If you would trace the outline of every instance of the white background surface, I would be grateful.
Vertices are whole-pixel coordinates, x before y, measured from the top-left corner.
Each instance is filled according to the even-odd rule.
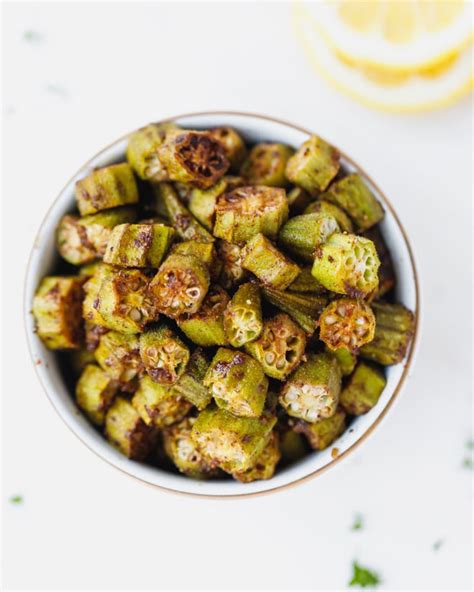
[[[227,588],[341,590],[347,585],[353,558],[381,572],[386,590],[468,590],[471,586],[472,472],[462,467],[467,440],[472,437],[470,312],[472,297],[470,282],[472,146],[472,107],[468,99],[447,110],[424,115],[398,116],[369,111],[334,92],[311,71],[293,35],[288,4],[172,4],[5,5],[4,9],[4,160],[3,214],[4,282],[3,515],[4,588],[222,589]],[[22,284],[27,259],[36,229],[59,189],[86,159],[118,136],[149,121],[185,112],[216,109],[248,110],[281,117],[313,129],[354,157],[374,178],[394,204],[411,237],[422,276],[423,332],[416,368],[395,408],[354,456],[316,480],[286,492],[250,500],[222,502],[190,499],[162,493],[129,479],[91,454],[62,424],[39,387],[26,349],[21,312]],[[365,528],[359,533],[349,530],[356,512],[364,515]],[[27,44],[22,35],[29,29],[40,32],[41,41]],[[11,495],[23,494],[25,503],[17,507],[8,502]],[[444,543],[436,553],[431,547],[438,538]]]

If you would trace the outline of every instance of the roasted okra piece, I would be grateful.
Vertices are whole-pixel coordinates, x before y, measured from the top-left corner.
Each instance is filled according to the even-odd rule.
[[[105,414],[112,402],[118,388],[118,383],[112,379],[100,368],[93,364],[89,364],[84,369],[76,385],[76,401],[78,405],[86,414],[93,423],[97,425],[103,425],[105,418]]]
[[[162,433],[164,449],[167,455],[180,472],[190,477],[197,479],[205,479],[216,475],[217,471],[210,461],[200,452],[191,437],[192,428],[196,420],[194,417],[188,417],[168,428],[164,429]]]
[[[299,366],[283,385],[280,394],[280,403],[290,416],[303,419],[310,423],[314,423],[321,419],[330,417],[336,412],[341,386],[341,371],[337,360],[328,353],[307,356],[308,360]]]
[[[352,352],[358,352],[359,348],[373,340],[375,329],[375,317],[369,305],[361,300],[346,298],[334,300],[324,309],[319,318],[320,338],[328,347],[332,351],[342,348],[347,349]]]
[[[268,381],[259,362],[250,356],[241,352],[225,348],[219,348],[207,371],[203,384],[209,388],[218,406],[236,415],[246,417],[259,417],[262,413],[268,388]]]
[[[232,476],[238,481],[245,483],[249,483],[258,480],[267,480],[273,477],[277,465],[281,458],[281,454],[279,444],[279,438],[277,433],[273,431],[270,436],[269,440],[262,452],[258,456],[250,467],[245,470],[232,473]]]
[[[188,348],[182,341],[170,328],[165,325],[161,325],[157,327],[146,331],[140,335],[140,354],[145,370],[154,382],[166,385],[174,384],[184,372],[190,356]]]
[[[262,314],[260,292],[258,286],[253,283],[249,282],[240,286],[232,298],[224,313],[224,328],[230,345],[237,348],[241,347],[245,344],[258,338],[263,328]]]
[[[312,273],[312,267],[300,267],[300,272],[294,281],[290,284],[289,288],[292,292],[303,293],[309,293],[322,295],[326,295],[327,291],[321,283],[316,280]]]
[[[242,259],[242,267],[253,273],[264,285],[268,285],[278,289],[285,290],[295,279],[300,272],[299,266],[288,258],[278,249],[273,245],[271,241],[262,234],[257,234],[248,242],[244,249]]]
[[[258,418],[238,417],[222,409],[209,407],[200,413],[192,429],[191,436],[201,452],[214,463],[227,472],[232,473],[244,471],[251,466],[267,444],[272,430],[276,422],[276,418],[273,414],[265,413]]]
[[[209,271],[211,279],[216,280],[219,276],[222,269],[222,265],[217,255],[217,252],[214,246],[214,243],[191,241],[183,241],[173,245],[171,253],[189,256],[190,255],[195,257],[206,265]]]
[[[84,279],[86,280],[83,286],[84,295],[85,295],[82,306],[82,315],[86,322],[95,325],[101,324],[104,322],[97,309],[99,304],[99,291],[101,287],[103,279],[111,272],[111,268],[107,265],[100,262],[90,271],[91,275],[83,274]]]
[[[198,311],[191,315],[185,314],[177,320],[178,326],[188,338],[197,345],[202,346],[227,345],[228,341],[224,328],[224,312],[230,300],[228,295],[225,290],[218,285],[211,285],[203,302]]]
[[[346,414],[342,408],[338,407],[335,413],[330,417],[319,421],[315,423],[309,423],[303,420],[295,422],[294,430],[298,433],[304,434],[313,450],[324,450],[330,445],[345,431],[346,425]]]
[[[168,226],[160,224],[120,224],[114,228],[109,239],[103,262],[123,267],[148,267],[157,268],[170,247],[175,235],[174,229]]]
[[[304,143],[289,160],[286,167],[286,177],[293,183],[301,187],[313,196],[317,196],[320,192],[325,190],[339,171],[339,154],[337,150],[318,137],[314,135]]]
[[[351,218],[355,223],[357,232],[363,232],[377,223],[383,218],[384,212],[380,204],[367,186],[358,174],[352,173],[333,183],[323,195],[322,198],[335,204],[344,210]]]
[[[233,288],[245,280],[247,276],[247,272],[242,268],[242,256],[243,248],[234,244],[219,240],[217,243],[217,252],[222,266],[219,279],[222,286],[227,289]]]
[[[378,287],[374,293],[370,295],[370,299],[378,299],[382,297],[390,291],[395,286],[396,280],[392,259],[390,253],[378,226],[374,226],[364,233],[364,237],[370,240],[374,243],[379,259],[381,263],[378,272],[378,276],[379,280]]]
[[[95,357],[98,363],[105,373],[113,379],[121,383],[127,383],[135,378],[142,368],[142,364],[139,351],[139,340],[137,336],[124,334],[113,331],[111,331],[101,336],[99,344],[95,352]]]
[[[354,372],[350,377],[346,386],[342,389],[340,397],[340,403],[349,414],[354,415],[358,415],[365,414],[376,405],[386,385],[386,380],[383,372],[379,369],[371,365],[364,362],[359,362]]]
[[[281,226],[288,219],[288,205],[284,189],[262,186],[239,187],[230,192],[220,195],[216,201],[214,235],[231,243],[243,243],[260,233],[270,238],[275,239]]]
[[[182,396],[200,410],[203,410],[212,401],[212,395],[207,387],[204,386],[203,381],[209,366],[209,362],[205,354],[203,349],[199,347],[191,354],[189,362],[184,373],[173,387],[173,391],[178,395]]]
[[[76,183],[76,199],[78,208],[81,216],[120,206],[137,203],[139,200],[138,188],[131,168],[127,163],[121,163],[96,170],[86,177]]]
[[[221,195],[245,184],[245,182],[241,177],[231,176],[224,176],[213,186],[208,189],[190,188],[188,195],[188,206],[190,211],[197,220],[208,230],[212,232],[214,226],[215,216],[215,211],[217,198]]]
[[[219,127],[210,130],[210,135],[215,139],[221,143],[224,149],[232,171],[237,171],[242,163],[245,159],[247,154],[247,148],[241,136],[232,127]]]
[[[83,323],[81,313],[83,294],[84,277],[70,277],[50,276],[43,279],[35,295],[33,302],[33,314],[35,319],[37,335],[49,349],[72,349],[80,347],[83,339]]]
[[[313,213],[296,216],[289,219],[280,230],[278,239],[279,245],[292,254],[308,262],[313,262],[316,249],[322,244],[335,232],[339,231],[339,227],[335,218],[330,215]]]
[[[262,291],[264,298],[269,302],[292,317],[303,329],[306,333],[311,334],[315,331],[319,316],[327,301],[326,297],[322,295],[307,293],[296,293],[289,291],[276,290],[268,286],[263,286]]]
[[[333,233],[328,240],[317,249],[312,270],[314,277],[328,290],[341,294],[346,294],[352,298],[360,298],[366,296],[378,288],[378,270],[380,263],[374,244],[368,239],[358,236],[349,234]]]
[[[102,335],[110,331],[111,330],[101,325],[98,325],[86,320],[84,323],[85,335],[85,344],[87,350],[93,352],[98,346]]]
[[[303,358],[306,344],[306,336],[303,330],[285,314],[279,314],[274,317],[264,321],[262,333],[258,339],[245,345],[246,351],[260,362],[265,374],[279,380],[283,380],[293,371]]]
[[[194,256],[190,255],[170,254],[162,264],[158,272],[150,283],[149,288],[154,297],[154,301],[158,311],[172,318],[177,318],[185,313],[190,314],[197,312],[207,293],[210,281],[209,272],[205,264]]]
[[[336,220],[342,232],[353,233],[353,225],[349,216],[338,206],[328,201],[322,199],[318,199],[307,206],[303,214],[311,214],[316,213],[331,216]]]
[[[142,420],[129,401],[122,397],[117,397],[112,405],[107,412],[105,419],[105,434],[110,443],[118,449],[130,459],[139,460],[144,460],[151,450],[155,440],[155,434]]]
[[[159,158],[158,149],[164,141],[167,131],[179,129],[174,123],[152,123],[131,134],[127,147],[126,152],[127,161],[139,177],[144,180],[158,182],[167,178],[167,173],[162,164]]]
[[[373,340],[369,343],[361,348],[360,353],[362,357],[369,359],[384,365],[389,365],[396,364],[402,361],[406,354],[414,332],[415,321],[413,313],[400,304],[393,304],[385,302],[373,302],[372,307],[376,320],[375,334]]]
[[[285,170],[288,161],[295,151],[287,145],[276,143],[259,143],[252,148],[247,158],[240,169],[240,173],[247,181],[250,185],[258,185],[280,187],[284,187],[288,185],[288,180],[285,175]]]
[[[164,140],[157,149],[159,161],[166,171],[166,178],[172,181],[190,184],[203,189],[213,186],[227,171],[230,163],[226,156],[226,152],[222,144],[214,138],[210,132],[182,130],[168,130]]]
[[[192,405],[183,397],[175,392],[173,388],[153,381],[150,376],[144,375],[140,380],[138,389],[133,396],[132,400],[132,404],[143,421],[149,426],[153,426],[161,429],[180,421],[188,414],[191,409]]]
[[[353,371],[357,363],[357,355],[345,347],[339,348],[333,351],[326,347],[326,351],[334,356],[337,360],[339,364],[341,370],[342,376],[346,376],[350,375]]]

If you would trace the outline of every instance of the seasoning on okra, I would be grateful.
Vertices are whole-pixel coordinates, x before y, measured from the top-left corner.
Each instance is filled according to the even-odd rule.
[[[131,459],[138,460],[144,460],[151,450],[155,439],[155,435],[151,429],[145,424],[129,401],[119,395],[115,400],[107,412],[105,419],[105,434],[110,443],[121,451],[126,456]]]
[[[229,161],[231,170],[237,171],[247,155],[247,148],[243,139],[237,132],[236,130],[230,127],[219,127],[210,130],[209,132],[212,137],[221,143]]]
[[[240,169],[240,174],[246,179],[249,184],[254,185],[281,187],[286,187],[288,184],[288,180],[285,175],[285,171],[288,160],[293,154],[294,150],[287,145],[276,143],[261,143],[255,145],[251,150],[247,158]]]
[[[189,187],[187,194],[187,198],[189,210],[192,214],[208,231],[212,232],[214,226],[216,202],[218,197],[226,192],[229,192],[238,187],[242,186],[246,183],[243,178],[234,176],[224,176],[213,186],[208,189],[201,189]]]
[[[108,376],[122,383],[126,383],[134,379],[142,369],[143,365],[140,357],[138,336],[120,333],[111,331],[101,336],[99,344],[94,353],[99,366],[105,371]]]
[[[250,467],[243,471],[235,471],[232,475],[236,480],[246,484],[257,480],[267,480],[273,477],[277,465],[281,458],[281,454],[279,444],[279,438],[277,432],[272,432],[268,442],[263,450],[258,456]]]
[[[376,291],[370,295],[370,299],[377,299],[381,298],[389,292],[395,286],[396,282],[395,272],[391,256],[382,234],[378,226],[373,226],[368,231],[364,232],[363,237],[370,239],[374,243],[380,262],[378,273],[379,282]]]
[[[289,291],[276,290],[268,286],[262,286],[262,292],[265,299],[273,305],[290,315],[303,329],[309,335],[313,334],[317,326],[319,316],[327,301],[326,296],[309,293],[296,293]]]
[[[118,388],[118,383],[109,376],[100,368],[96,365],[92,364],[88,364],[84,369],[80,376],[76,385],[76,401],[78,405],[86,414],[95,425],[103,425],[105,418],[105,414],[112,402]]]
[[[313,262],[316,249],[322,244],[335,232],[339,231],[339,227],[336,220],[333,216],[324,214],[313,213],[292,217],[284,224],[279,233],[278,240],[279,246],[288,251],[293,255],[307,262]]]
[[[136,173],[142,179],[156,182],[167,179],[167,173],[162,164],[159,157],[158,150],[165,138],[167,131],[174,129],[178,129],[176,125],[172,123],[152,123],[136,131],[130,136],[126,151],[127,161]]]
[[[260,291],[257,285],[251,281],[240,286],[235,293],[227,307],[224,313],[224,328],[229,342],[233,347],[238,348],[258,338],[263,328],[262,313]]]
[[[340,403],[349,414],[354,415],[360,415],[366,413],[375,406],[386,385],[386,380],[382,371],[374,366],[362,361],[357,365],[355,370],[342,390],[340,397]]]
[[[311,447],[315,450],[324,450],[336,440],[338,436],[344,432],[346,427],[346,414],[343,409],[339,406],[336,411],[332,416],[313,423],[309,423],[303,420],[299,420],[295,423],[294,428],[295,432],[303,434],[307,439]]]
[[[191,355],[187,366],[184,373],[173,386],[173,391],[178,395],[182,396],[200,410],[203,410],[212,401],[212,395],[208,388],[204,386],[203,381],[210,364],[203,349],[198,346]]]
[[[184,372],[190,356],[188,348],[176,334],[166,325],[159,325],[158,327],[147,330],[140,335],[140,354],[145,370],[154,382],[167,385],[174,384]]]
[[[218,240],[217,243],[217,252],[222,265],[219,279],[223,287],[227,289],[230,289],[236,286],[245,280],[247,276],[247,273],[242,266],[242,262],[243,248],[237,245],[222,240]]]
[[[201,346],[227,345],[228,341],[224,328],[224,312],[230,300],[226,291],[218,285],[211,285],[203,302],[198,311],[192,314],[185,314],[177,320],[178,326],[188,338],[194,343]]]
[[[353,233],[354,228],[350,217],[345,213],[343,209],[332,203],[323,199],[319,199],[309,204],[304,211],[304,214],[311,214],[316,213],[331,216],[336,220],[342,232]]]
[[[171,425],[181,420],[188,415],[192,407],[191,403],[175,392],[171,386],[155,383],[150,376],[146,375],[140,379],[138,388],[131,401],[133,406],[146,425],[153,426],[160,429]]]
[[[102,335],[110,331],[107,327],[100,325],[95,324],[87,320],[84,321],[85,339],[85,345],[87,350],[93,352],[98,346]]]
[[[375,317],[369,305],[362,300],[344,298],[333,300],[324,310],[319,317],[320,338],[328,347],[332,351],[344,348],[352,352],[358,352],[359,348],[368,343],[374,338],[375,326]]]

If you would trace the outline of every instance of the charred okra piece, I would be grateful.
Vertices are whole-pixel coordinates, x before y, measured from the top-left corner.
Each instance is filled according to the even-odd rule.
[[[273,431],[270,436],[268,443],[263,450],[254,461],[254,464],[245,470],[232,473],[232,476],[238,481],[245,483],[249,483],[258,480],[266,480],[272,478],[275,472],[276,467],[281,457],[278,434]]]
[[[177,318],[185,313],[190,314],[197,312],[207,293],[210,281],[208,269],[203,262],[190,255],[171,254],[166,259],[149,285],[150,291],[152,292],[157,310],[172,318]]]
[[[224,312],[230,300],[228,294],[218,284],[210,287],[204,300],[198,311],[190,315],[185,314],[177,320],[178,326],[191,341],[197,345],[204,346],[223,345],[227,345],[227,339],[224,327]]]
[[[288,314],[302,327],[304,331],[310,335],[315,331],[319,316],[327,301],[325,296],[308,293],[295,293],[288,291],[276,290],[265,285],[262,290],[265,299],[275,306]]]
[[[312,267],[300,267],[300,274],[296,278],[291,284],[289,288],[292,292],[305,293],[310,293],[322,295],[327,295],[327,290],[323,287],[321,283],[316,280],[312,273]]]
[[[236,415],[246,417],[259,417],[262,413],[268,388],[268,381],[259,362],[244,353],[220,347],[207,371],[203,384],[209,388],[218,406]]]
[[[241,187],[219,196],[216,202],[215,215],[214,236],[232,243],[243,243],[260,233],[270,238],[275,239],[281,226],[288,219],[288,205],[284,189],[261,186],[254,186],[250,187]]]
[[[114,228],[109,239],[103,262],[123,267],[152,267],[157,268],[168,250],[173,240],[175,232],[172,228],[161,224],[120,224]]]
[[[83,337],[83,331],[81,311],[83,292],[84,277],[68,277],[50,276],[43,279],[35,295],[33,302],[33,313],[36,323],[36,331],[38,336],[49,349],[72,349],[80,347]]]
[[[371,299],[378,299],[386,294],[395,286],[396,280],[392,259],[390,253],[378,226],[374,226],[364,233],[364,237],[370,240],[374,243],[379,259],[381,263],[378,272],[379,283],[376,291],[370,295]]]
[[[167,326],[161,325],[156,328],[147,330],[140,335],[140,356],[146,371],[153,381],[162,384],[167,385],[174,384],[184,372],[190,356],[188,348],[176,334]]]
[[[282,458],[282,462],[286,464],[293,463],[304,457],[307,453],[307,448],[304,440],[300,433],[298,433],[292,429],[286,428],[280,435],[280,450]]]
[[[213,186],[207,189],[190,188],[188,196],[188,206],[190,211],[197,220],[208,230],[212,232],[214,226],[215,216],[215,211],[217,198],[221,195],[245,184],[244,180],[240,177],[230,176],[224,176]]]
[[[343,298],[332,301],[324,310],[319,318],[320,338],[328,347],[332,351],[342,348],[347,349],[352,352],[358,352],[359,348],[373,340],[375,329],[375,317],[370,306],[361,300]]]
[[[140,379],[138,390],[133,394],[132,405],[146,425],[156,427],[161,429],[180,421],[189,413],[192,405],[170,387],[154,382],[147,374]]]
[[[100,340],[101,336],[109,331],[109,329],[103,326],[92,323],[86,320],[84,323],[85,333],[85,344],[87,350],[93,352],[98,347]]]
[[[189,255],[194,256],[205,264],[209,271],[211,279],[216,280],[221,272],[222,266],[213,243],[190,241],[183,241],[174,245],[171,252],[172,254]]]
[[[295,151],[287,145],[275,143],[260,143],[253,147],[241,168],[240,173],[251,185],[260,185],[267,186],[284,187],[288,185],[288,180],[285,175],[285,170],[288,161]]]
[[[168,130],[164,140],[157,149],[159,159],[166,172],[166,178],[172,181],[190,184],[203,189],[211,187],[225,174],[229,167],[229,162],[223,145],[208,132],[181,130]]]
[[[210,134],[213,138],[221,143],[224,148],[227,158],[229,161],[231,170],[237,171],[246,157],[247,153],[247,149],[243,139],[232,127],[218,127],[210,130]]]
[[[296,421],[294,428],[295,432],[303,434],[307,439],[311,447],[315,450],[324,450],[330,445],[345,431],[346,425],[346,414],[342,408],[338,407],[335,413],[330,417],[319,421],[315,423],[309,423],[303,420]]]
[[[287,221],[280,231],[278,239],[279,244],[286,250],[305,261],[313,262],[316,249],[322,244],[335,232],[339,232],[339,227],[335,218],[329,215],[321,214],[306,214],[304,215],[296,216]]]
[[[222,267],[220,273],[220,282],[224,288],[229,289],[236,286],[246,279],[247,273],[242,266],[242,253],[243,249],[239,246],[222,240],[217,241],[217,251]]]
[[[209,366],[209,362],[202,348],[197,348],[191,355],[189,362],[184,373],[173,387],[173,391],[178,395],[182,396],[200,410],[203,410],[212,401],[212,395],[207,388],[202,384],[206,373]]]
[[[348,349],[343,347],[337,349],[333,351],[326,347],[326,351],[334,356],[337,360],[339,364],[341,370],[342,376],[347,376],[352,374],[357,363],[357,356],[352,352]]]
[[[131,167],[126,163],[121,163],[96,170],[86,177],[76,183],[76,195],[77,205],[81,216],[116,207],[131,204],[136,204],[139,200],[138,189]]]
[[[311,196],[303,189],[299,187],[295,187],[287,193],[287,199],[290,211],[292,213],[300,214],[301,213],[311,213],[305,211],[312,201]]]
[[[82,310],[82,315],[86,322],[95,325],[102,325],[104,321],[99,313],[97,309],[99,304],[99,292],[104,278],[108,276],[111,272],[111,268],[100,261],[90,272],[93,275],[82,275],[86,280],[83,287],[85,296],[83,301]]]
[[[152,123],[138,130],[131,134],[126,151],[127,161],[139,177],[144,180],[158,182],[167,178],[167,173],[162,164],[159,158],[158,149],[164,141],[167,131],[179,129],[174,123]]]
[[[224,328],[230,345],[237,348],[241,347],[245,344],[258,338],[263,327],[260,292],[257,285],[249,282],[240,286],[232,298],[224,313]]]
[[[342,389],[340,397],[340,403],[349,414],[354,415],[361,415],[366,413],[376,405],[380,396],[384,389],[386,384],[385,376],[381,370],[371,365],[364,362],[360,362],[351,376],[346,386]]]
[[[242,264],[243,268],[253,273],[263,284],[271,286],[277,289],[285,290],[292,283],[300,272],[300,268],[273,245],[271,241],[262,234],[256,234],[246,245],[243,252]]]
[[[303,419],[310,423],[314,423],[321,419],[331,417],[336,412],[341,386],[341,372],[337,360],[328,353],[308,356],[308,361],[300,365],[289,378],[282,388],[279,401],[290,416]]]
[[[123,334],[112,331],[101,336],[99,344],[95,351],[95,358],[100,366],[108,376],[121,383],[127,383],[134,379],[141,370],[142,366],[139,351],[139,340],[137,336]]]
[[[86,414],[93,423],[97,425],[104,425],[105,414],[112,402],[118,388],[117,382],[112,379],[100,368],[94,364],[90,364],[85,367],[76,385],[76,401],[78,405]]]
[[[318,199],[307,206],[303,214],[310,214],[314,213],[331,216],[336,220],[342,232],[353,233],[353,225],[351,220],[344,210],[331,202],[320,199]]]
[[[324,191],[339,171],[339,154],[337,150],[318,137],[314,135],[304,143],[289,160],[286,167],[286,177],[293,183],[303,188],[315,198],[322,191]]]
[[[357,232],[363,232],[377,223],[383,218],[384,212],[380,204],[367,186],[358,174],[353,173],[333,183],[323,195],[322,198],[335,204],[344,210],[351,218],[355,223]]]
[[[105,419],[105,434],[110,443],[130,459],[139,460],[144,460],[151,450],[155,439],[155,434],[142,420],[129,401],[122,397],[117,397],[107,413]]]
[[[192,428],[196,420],[194,417],[187,417],[178,423],[163,430],[163,441],[164,449],[167,455],[180,472],[192,478],[199,479],[204,479],[217,475],[217,470],[209,461],[198,449],[191,437]]]
[[[191,436],[201,452],[214,463],[227,472],[232,473],[244,471],[250,467],[265,447],[269,439],[272,430],[276,422],[276,417],[271,414],[264,413],[260,418],[238,417],[222,409],[209,407],[200,413],[192,429]]]
[[[376,325],[374,339],[369,343],[361,348],[360,353],[362,357],[370,359],[383,365],[389,365],[396,364],[402,361],[406,354],[414,332],[415,321],[413,313],[400,304],[393,304],[385,302],[373,302],[372,307],[376,320]]]
[[[271,319],[265,320],[261,336],[256,340],[245,345],[246,351],[259,361],[264,371],[268,376],[280,380],[284,380],[296,367],[301,361],[304,354],[306,343],[306,335],[286,314],[279,314]]]
[[[378,270],[380,263],[373,242],[367,239],[356,235],[334,233],[328,240],[317,249],[312,270],[314,277],[328,290],[341,294],[346,294],[352,298],[360,298],[366,296],[376,289],[378,285]]]

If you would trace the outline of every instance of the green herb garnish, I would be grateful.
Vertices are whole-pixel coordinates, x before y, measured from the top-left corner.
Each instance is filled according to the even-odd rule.
[[[358,586],[362,588],[369,587],[374,587],[378,585],[381,581],[378,574],[368,569],[361,566],[355,560],[353,563],[353,576],[349,584],[350,587],[354,587]]]
[[[354,521],[352,525],[351,530],[354,531],[362,530],[363,526],[363,519],[362,515],[358,514],[355,515]]]
[[[12,504],[18,505],[23,503],[23,497],[20,495],[13,495],[15,496],[11,496],[9,501]]]
[[[439,539],[435,541],[432,546],[433,551],[437,552],[442,546],[444,543],[444,539]]]

